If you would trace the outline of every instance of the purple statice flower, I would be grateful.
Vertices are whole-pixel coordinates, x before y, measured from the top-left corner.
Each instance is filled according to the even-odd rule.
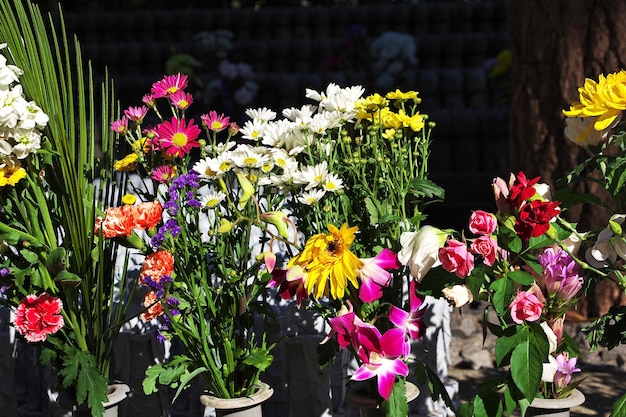
[[[161,343],[165,343],[167,341],[167,337],[162,333],[160,332],[162,331],[157,330],[156,332],[156,336],[157,340]]]
[[[9,286],[5,284],[0,287],[0,294],[4,294],[8,290]]]
[[[167,231],[172,237],[176,237],[181,231],[181,227],[178,224],[177,220],[172,218],[167,220],[164,225]]]
[[[0,278],[3,278],[8,276],[10,272],[8,268],[4,267],[0,268]]]
[[[179,207],[176,201],[170,199],[163,204],[163,208],[171,215],[175,215],[178,213]]]
[[[560,248],[554,248],[550,247],[545,249],[543,253],[537,257],[543,268],[542,279],[550,297],[555,297],[565,302],[570,301],[576,296],[581,289],[583,284],[583,278],[579,275],[580,267],[568,253]]]

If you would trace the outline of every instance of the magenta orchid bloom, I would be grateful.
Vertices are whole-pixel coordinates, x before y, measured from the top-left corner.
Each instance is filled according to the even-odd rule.
[[[421,339],[425,333],[426,327],[422,319],[425,313],[424,307],[424,297],[416,293],[416,288],[415,281],[411,281],[410,288],[410,313],[392,305],[389,310],[389,320],[399,329],[403,330],[403,355],[408,356],[411,350],[410,341]]]
[[[339,346],[343,349],[351,345],[355,350],[359,350],[358,334],[364,330],[361,329],[370,329],[366,331],[377,328],[372,324],[364,322],[354,313],[352,303],[348,300],[346,300],[347,306],[343,306],[337,313],[336,317],[329,319],[331,331],[322,343],[324,343],[335,335],[336,335]]]
[[[302,300],[308,296],[308,294],[304,285],[304,276],[302,275],[297,276],[287,270],[281,269],[274,269],[272,272],[272,277],[268,282],[267,287],[272,288],[277,288],[279,296],[284,300],[291,300],[295,295],[297,306],[301,307]]]
[[[379,330],[373,327],[359,329],[358,339],[361,346],[359,353],[359,357],[363,360],[363,364],[353,375],[351,379],[361,381],[377,377],[378,387],[379,394],[387,401],[390,397],[397,374],[406,377],[409,371],[407,364],[403,361],[402,357],[404,333],[401,329],[391,329],[387,331],[381,336]]]
[[[359,290],[359,298],[364,302],[372,302],[381,298],[383,291],[383,287],[388,287],[391,277],[389,270],[397,270],[401,265],[398,260],[397,254],[389,249],[383,249],[379,254],[372,258],[360,259],[363,265],[359,271],[359,275],[361,283]]]

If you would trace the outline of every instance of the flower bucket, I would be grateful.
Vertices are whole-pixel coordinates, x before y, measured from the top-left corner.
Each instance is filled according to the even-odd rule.
[[[216,413],[216,417],[262,417],[262,403],[271,397],[273,393],[273,389],[267,384],[259,381],[260,389],[250,396],[230,399],[219,398],[208,394],[200,395],[200,402],[207,408],[214,408]]]
[[[382,409],[379,407],[377,395],[368,394],[368,392],[367,381],[364,383],[353,383],[346,397],[346,401],[350,404],[359,408],[360,417],[385,417]],[[420,391],[416,385],[407,381],[406,384],[406,393],[407,403],[411,402],[419,395]],[[372,391],[376,394],[376,388]]]
[[[129,385],[121,383],[116,383],[108,385],[108,401],[103,404],[105,410],[103,416],[104,417],[118,417],[118,404],[128,397],[126,396],[130,390]],[[91,417],[92,415],[90,410],[86,407],[76,405],[73,399],[71,399],[68,394],[62,391],[57,399],[57,406],[61,409],[71,411],[73,417]]]
[[[585,401],[585,397],[583,393],[577,389],[574,389],[568,397],[564,398],[553,399],[535,398],[527,410],[526,416],[563,417],[570,417],[570,408],[580,405]]]

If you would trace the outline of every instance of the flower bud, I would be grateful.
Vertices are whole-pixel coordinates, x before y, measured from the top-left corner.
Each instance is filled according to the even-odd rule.
[[[232,229],[232,224],[228,219],[222,218],[220,220],[220,225],[218,229],[218,232],[221,233],[227,233],[231,231]]]
[[[288,238],[288,225],[290,222],[286,214],[281,211],[270,211],[260,215],[262,221],[272,224],[277,228],[279,235],[285,238]]]
[[[611,219],[610,221],[609,219],[609,226],[614,235],[620,236],[623,232],[623,230],[620,224],[617,222]]]
[[[239,200],[239,204],[240,208],[244,208],[247,202],[254,194],[255,190],[253,185],[243,173],[238,172],[236,175],[240,186],[242,190],[242,194]]]

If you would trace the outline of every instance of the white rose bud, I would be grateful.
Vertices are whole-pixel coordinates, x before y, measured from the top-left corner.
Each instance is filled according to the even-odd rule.
[[[470,290],[464,285],[456,285],[443,289],[442,292],[443,296],[453,305],[458,308],[473,301],[473,296]]]

